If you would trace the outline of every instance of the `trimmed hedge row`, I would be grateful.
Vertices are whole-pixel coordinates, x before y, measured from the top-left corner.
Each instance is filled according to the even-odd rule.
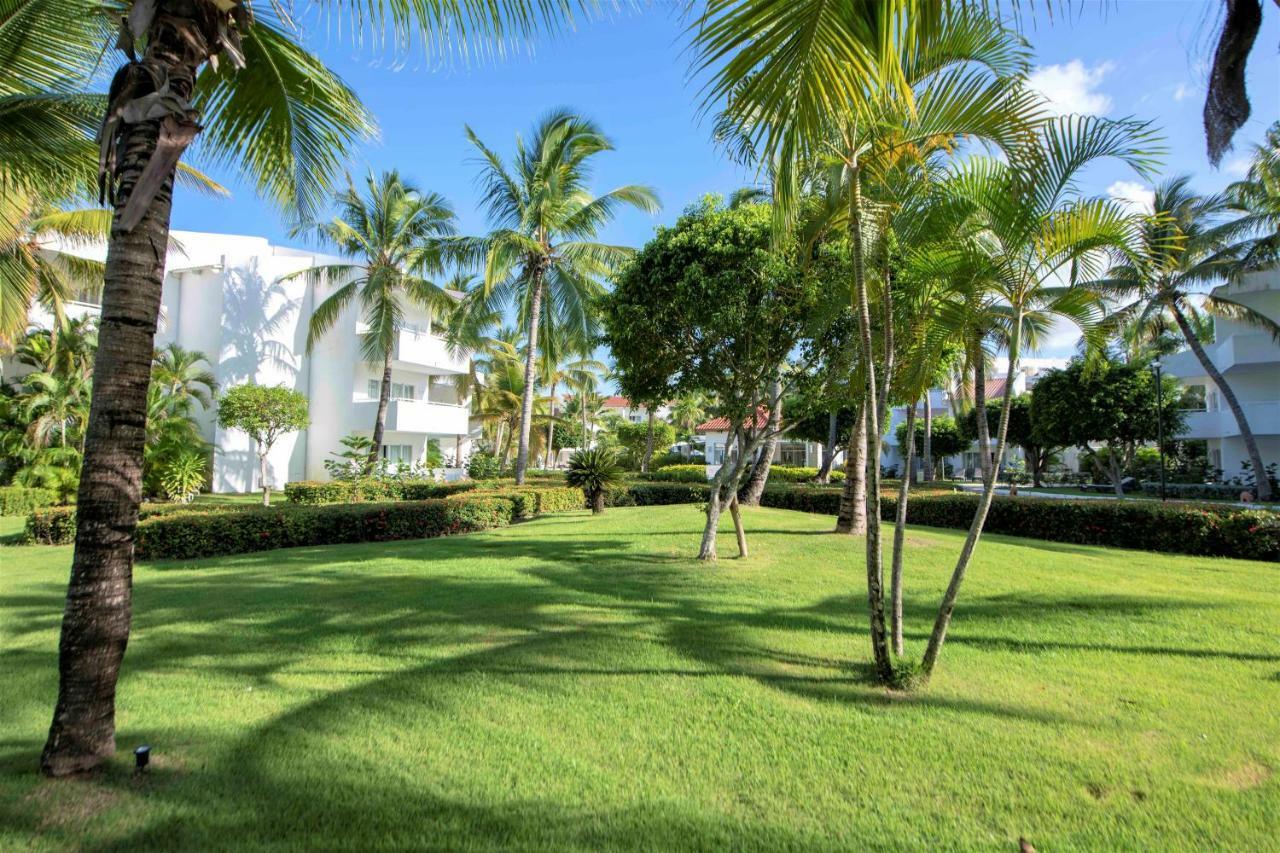
[[[1167,505],[1143,501],[1078,501],[1047,499],[995,497],[983,532],[1063,542],[1185,554],[1220,556],[1280,562],[1280,515],[1266,510],[1249,510],[1228,506],[1200,505]],[[908,521],[916,525],[968,530],[980,497],[971,494],[935,495],[912,496],[909,500]],[[766,487],[760,501],[764,506],[829,515],[837,515],[841,489]],[[627,495],[609,494],[613,506],[706,502],[708,491],[706,486],[634,483],[626,488]],[[882,519],[892,521],[896,515],[897,499],[885,496],[881,501]]]
[[[370,503],[400,500],[425,500],[441,498],[478,489],[478,483],[471,481],[444,483],[433,480],[395,480],[376,478],[363,478],[355,480],[313,481],[302,481],[285,484],[284,491],[287,501],[292,504],[309,505],[352,503]]]
[[[57,504],[57,496],[55,492],[49,489],[12,486],[0,487],[0,516],[13,516],[26,515],[36,509]]]
[[[1237,500],[1246,487],[1221,484],[1187,483],[1167,483],[1165,487],[1166,496],[1182,499],[1215,498]],[[1161,488],[1158,481],[1142,481],[1140,488],[1145,495],[1159,496]]]

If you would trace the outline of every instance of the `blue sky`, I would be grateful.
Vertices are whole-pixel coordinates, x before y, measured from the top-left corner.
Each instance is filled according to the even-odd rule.
[[[644,11],[578,26],[577,31],[538,41],[530,51],[497,62],[441,64],[413,56],[398,62],[318,32],[309,37],[310,45],[353,87],[379,120],[381,137],[355,153],[350,170],[397,168],[421,186],[444,194],[455,204],[464,233],[481,233],[486,225],[476,206],[475,158],[462,130],[469,123],[490,146],[507,153],[517,132],[526,133],[538,115],[555,106],[568,106],[599,121],[618,149],[598,158],[597,189],[635,182],[655,186],[665,207],[658,216],[626,212],[603,236],[610,241],[632,245],[643,244],[656,224],[672,222],[686,205],[708,192],[728,193],[750,178],[713,149],[708,124],[697,117],[699,79],[690,79],[682,25],[673,5],[656,3]],[[1200,121],[1206,71],[1220,3],[1155,0],[1118,0],[1103,5],[1085,4],[1066,20],[1039,15],[1025,29],[1036,55],[1034,81],[1062,110],[1151,119],[1165,131],[1168,149],[1163,174],[1193,173],[1201,190],[1216,190],[1243,171],[1245,151],[1280,114],[1280,13],[1268,3],[1248,74],[1254,115],[1218,172],[1208,166]],[[281,216],[228,173],[213,173],[233,190],[232,200],[203,198],[181,191],[173,214],[175,228],[261,235],[295,245]],[[1116,165],[1096,167],[1087,177],[1086,190],[1140,198],[1151,183]],[[1065,333],[1044,355],[1065,354],[1072,346]]]

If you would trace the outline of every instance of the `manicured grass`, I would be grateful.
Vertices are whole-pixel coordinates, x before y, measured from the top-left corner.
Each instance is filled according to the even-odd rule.
[[[119,759],[108,772],[85,782],[42,782],[34,770],[54,697],[57,632],[70,549],[17,547],[0,550],[0,659],[5,685],[0,711],[0,848],[169,849],[533,849],[1015,849],[1020,835],[1041,849],[1273,849],[1280,796],[1280,572],[1269,564],[1158,555],[989,536],[971,570],[940,672],[927,692],[898,695],[867,684],[861,541],[827,534],[831,519],[777,510],[747,510],[753,557],[704,566],[691,560],[702,516],[693,505],[556,516],[494,532],[448,539],[279,551],[184,565],[154,564],[136,571],[135,629],[119,689]],[[913,529],[907,575],[909,653],[918,657],[961,533]],[[153,772],[134,777],[126,751],[143,742],[154,748]]]

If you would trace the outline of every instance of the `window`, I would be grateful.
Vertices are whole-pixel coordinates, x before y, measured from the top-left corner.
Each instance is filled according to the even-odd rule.
[[[1207,411],[1206,385],[1186,385],[1183,390],[1183,395],[1181,403],[1181,408],[1186,411]]]
[[[390,463],[398,466],[402,464],[408,466],[413,464],[415,460],[414,457],[413,446],[408,444],[399,444],[397,445],[383,445],[381,449],[381,456]]]
[[[781,446],[780,461],[782,465],[803,467],[806,463],[806,446],[802,443],[786,443]]]
[[[725,445],[722,443],[710,443],[707,445],[706,460],[707,465],[718,465],[722,463],[724,454],[724,449]]]
[[[390,400],[416,400],[416,386],[411,383],[391,382]],[[380,380],[374,379],[368,379],[368,398],[373,399],[379,399],[381,384]]]

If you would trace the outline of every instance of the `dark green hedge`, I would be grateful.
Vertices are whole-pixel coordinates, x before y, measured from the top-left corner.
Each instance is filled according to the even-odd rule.
[[[17,516],[26,515],[36,509],[52,505],[57,502],[57,494],[52,490],[40,488],[31,488],[15,486],[0,487],[0,516]]]
[[[1241,492],[1246,491],[1245,487],[1222,484],[1166,483],[1165,492],[1168,497],[1182,499],[1216,498],[1221,499],[1238,500]],[[1142,481],[1141,490],[1145,495],[1154,496],[1160,496],[1160,482]]]
[[[286,499],[292,504],[305,505],[316,505],[342,503],[367,503],[400,500],[424,500],[440,498],[477,489],[478,484],[471,481],[444,483],[433,480],[397,480],[377,478],[361,478],[363,479],[322,482],[318,481],[300,481],[286,484],[284,491]]]

